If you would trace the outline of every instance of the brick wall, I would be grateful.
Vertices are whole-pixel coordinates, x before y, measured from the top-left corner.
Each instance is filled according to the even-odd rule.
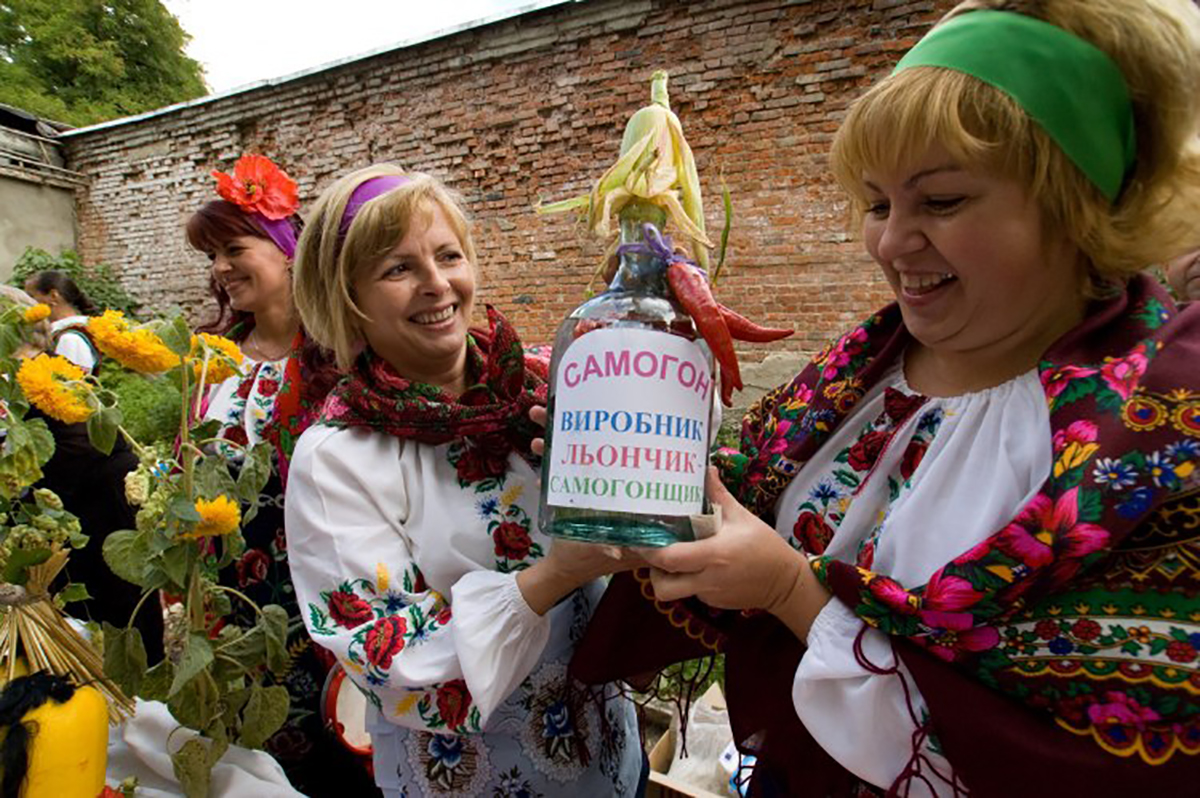
[[[69,165],[92,179],[78,194],[78,241],[85,260],[113,263],[130,291],[154,307],[178,302],[199,318],[207,307],[205,257],[188,250],[181,231],[188,214],[213,196],[210,169],[226,169],[245,150],[268,153],[298,179],[304,208],[336,177],[350,169],[387,159],[440,176],[465,195],[477,222],[482,298],[514,317],[526,341],[549,340],[559,320],[584,298],[584,285],[602,253],[600,245],[583,237],[570,219],[534,216],[533,202],[581,194],[614,158],[628,114],[648,102],[649,76],[658,67],[671,72],[670,96],[698,159],[710,229],[720,230],[720,175],[732,191],[735,220],[730,242],[730,265],[718,294],[746,316],[775,325],[794,325],[798,333],[781,346],[808,353],[888,298],[886,285],[845,223],[845,204],[827,174],[827,149],[848,102],[888,68],[951,3],[947,0],[795,0],[784,2],[589,0],[550,8],[251,91],[66,138]],[[766,348],[748,345],[742,354],[753,362]]]

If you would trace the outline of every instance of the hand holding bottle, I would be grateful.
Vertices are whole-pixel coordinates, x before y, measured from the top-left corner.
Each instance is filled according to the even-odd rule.
[[[530,420],[543,428],[545,427],[548,415],[545,406],[537,405],[531,408],[529,414]],[[540,456],[544,456],[545,442],[544,438],[534,438],[531,443],[531,448],[534,454]]]
[[[547,555],[517,575],[517,585],[530,608],[538,615],[542,615],[574,590],[604,575],[646,566],[640,550],[599,545],[555,538]]]
[[[722,484],[715,469],[709,469],[706,488],[711,503],[721,508],[722,523],[714,536],[701,540],[674,544],[664,548],[639,551],[645,561],[653,567],[652,580],[656,597],[661,600],[673,600],[694,596],[714,607],[724,609],[762,609],[776,615],[803,640],[809,626],[831,595],[816,579],[803,553],[794,549],[772,528],[740,504]]]

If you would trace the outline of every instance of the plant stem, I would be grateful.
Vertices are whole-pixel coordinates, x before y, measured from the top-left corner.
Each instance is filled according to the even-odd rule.
[[[238,597],[253,608],[257,615],[262,615],[263,611],[256,603],[244,594],[233,588],[218,584],[214,584],[212,589],[229,593]]]
[[[147,598],[151,595],[158,592],[155,590],[147,590],[140,598],[131,614],[126,626],[126,630],[131,628],[137,615]]]

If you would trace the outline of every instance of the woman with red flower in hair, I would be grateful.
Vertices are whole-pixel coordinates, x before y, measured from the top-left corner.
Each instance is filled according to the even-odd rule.
[[[286,501],[288,549],[303,617],[313,638],[334,653],[373,708],[369,722],[377,782],[387,796],[534,795],[635,796],[643,764],[633,706],[623,698],[597,702],[567,677],[567,663],[604,587],[598,576],[632,564],[598,547],[549,539],[537,529],[538,461],[530,449],[536,430],[527,411],[545,397],[546,363],[523,349],[511,325],[491,307],[488,329],[471,328],[477,273],[469,224],[456,198],[436,180],[382,164],[350,174],[330,186],[316,204],[299,246],[296,267],[296,303],[313,338],[331,349],[348,375],[329,395],[318,423],[304,433],[295,452]]]
[[[216,318],[199,331],[221,333],[238,343],[245,357],[241,372],[208,388],[201,404],[202,416],[219,422],[216,447],[237,469],[244,466],[247,450],[261,442],[269,442],[271,475],[259,499],[257,515],[243,528],[246,550],[220,574],[220,581],[245,593],[258,605],[277,604],[290,614],[288,649],[294,656],[287,672],[278,677],[292,697],[288,723],[264,746],[280,761],[295,787],[312,796],[341,794],[350,786],[369,793],[373,788],[370,777],[344,747],[321,725],[320,698],[331,658],[303,632],[285,548],[277,543],[283,540],[283,486],[294,441],[313,418],[337,374],[319,350],[307,341],[292,299],[291,269],[300,223],[296,182],[263,155],[245,155],[237,161],[231,174],[213,172],[220,198],[204,204],[186,223],[188,243],[211,258],[210,289],[218,308]],[[254,625],[254,608],[235,600],[232,622]]]

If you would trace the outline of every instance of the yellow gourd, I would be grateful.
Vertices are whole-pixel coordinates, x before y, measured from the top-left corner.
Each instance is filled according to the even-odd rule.
[[[35,726],[29,752],[29,764],[26,780],[21,793],[23,798],[94,798],[104,789],[108,738],[108,708],[104,696],[95,688],[85,686],[77,688],[71,699],[61,705],[51,699],[25,715],[22,720]]]

